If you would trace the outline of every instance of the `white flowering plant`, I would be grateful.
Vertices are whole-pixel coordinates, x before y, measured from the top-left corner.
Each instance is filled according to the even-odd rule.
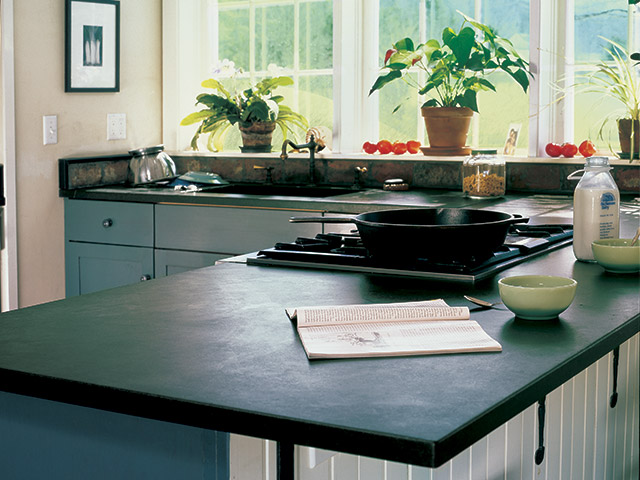
[[[204,105],[203,109],[188,115],[181,121],[179,125],[190,125],[200,122],[191,142],[191,146],[194,150],[198,150],[198,140],[201,134],[209,134],[207,148],[212,151],[222,151],[225,136],[231,126],[237,124],[243,128],[247,128],[256,123],[275,123],[281,130],[285,139],[289,133],[296,133],[292,129],[296,127],[305,130],[308,126],[308,122],[304,116],[295,112],[289,107],[281,103],[285,97],[272,93],[276,88],[282,86],[288,86],[294,83],[292,78],[287,76],[266,77],[249,88],[241,90],[235,88],[228,90],[221,81],[215,78],[211,78],[202,82],[202,87],[214,89],[217,93],[202,93],[196,97],[196,104]],[[232,61],[224,60],[214,73],[220,78],[231,78],[235,86],[238,77],[242,74],[242,70],[235,68]]]

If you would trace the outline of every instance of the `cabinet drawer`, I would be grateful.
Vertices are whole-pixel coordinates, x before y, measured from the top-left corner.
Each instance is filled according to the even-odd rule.
[[[67,240],[124,245],[153,247],[153,205],[147,204],[101,201],[75,200],[65,199],[65,234]]]
[[[299,236],[314,236],[322,231],[322,224],[318,223],[289,223],[290,216],[318,216],[322,212],[304,212],[289,210],[193,206],[156,205],[156,248],[162,248],[231,254],[242,254],[273,246],[277,242],[294,240]]]

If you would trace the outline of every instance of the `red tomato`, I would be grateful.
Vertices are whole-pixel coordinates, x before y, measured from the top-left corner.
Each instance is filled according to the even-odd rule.
[[[421,144],[420,142],[412,140],[411,140],[407,142],[407,148],[408,152],[412,154],[415,154],[419,153]]]
[[[362,147],[365,152],[369,154],[374,154],[378,149],[376,144],[368,142],[365,142]]]
[[[407,152],[407,144],[406,144],[402,142],[395,142],[393,145],[393,153],[396,155],[401,155]]]
[[[561,155],[561,151],[562,147],[559,145],[555,143],[548,143],[545,148],[545,152],[551,157],[558,157]]]
[[[386,140],[380,140],[377,144],[377,148],[380,153],[383,154],[387,154],[391,152],[393,148],[393,147],[390,141]]]
[[[397,50],[395,49],[388,49],[385,55],[384,64],[386,65],[389,59],[393,54],[397,52]]]
[[[578,151],[578,147],[575,145],[571,143],[563,143],[561,147],[561,155],[568,158],[576,156],[575,155]]]
[[[589,157],[596,153],[596,148],[594,144],[589,140],[584,140],[580,145],[578,149],[580,153],[583,157]]]

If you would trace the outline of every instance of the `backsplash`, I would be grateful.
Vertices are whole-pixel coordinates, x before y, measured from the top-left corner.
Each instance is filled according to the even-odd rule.
[[[461,190],[461,157],[428,159],[420,156],[409,156],[398,158],[375,155],[333,156],[320,156],[316,156],[316,184],[352,185],[356,178],[355,167],[364,167],[368,171],[359,174],[360,184],[365,187],[380,188],[385,180],[392,178],[403,178],[412,188],[437,188],[453,190]],[[204,171],[217,173],[227,180],[234,182],[262,183],[266,181],[267,170],[262,167],[272,167],[272,182],[286,184],[305,184],[309,182],[309,162],[307,154],[292,154],[284,161],[276,153],[250,155],[234,154],[221,156],[195,153],[170,153],[179,174],[189,171]],[[567,180],[568,175],[582,167],[582,159],[573,159],[569,162],[542,159],[516,159],[507,161],[507,192],[523,192],[572,193],[577,182]],[[108,156],[59,159],[60,189],[67,190],[126,183],[129,154]],[[640,194],[640,169],[638,163],[630,164],[616,161],[612,173],[621,192]]]

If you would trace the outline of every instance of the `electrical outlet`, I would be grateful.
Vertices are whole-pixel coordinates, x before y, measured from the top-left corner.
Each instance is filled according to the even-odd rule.
[[[117,140],[126,139],[126,114],[107,114],[107,140]]]
[[[47,116],[43,116],[43,145],[57,144],[57,115],[49,115]]]

